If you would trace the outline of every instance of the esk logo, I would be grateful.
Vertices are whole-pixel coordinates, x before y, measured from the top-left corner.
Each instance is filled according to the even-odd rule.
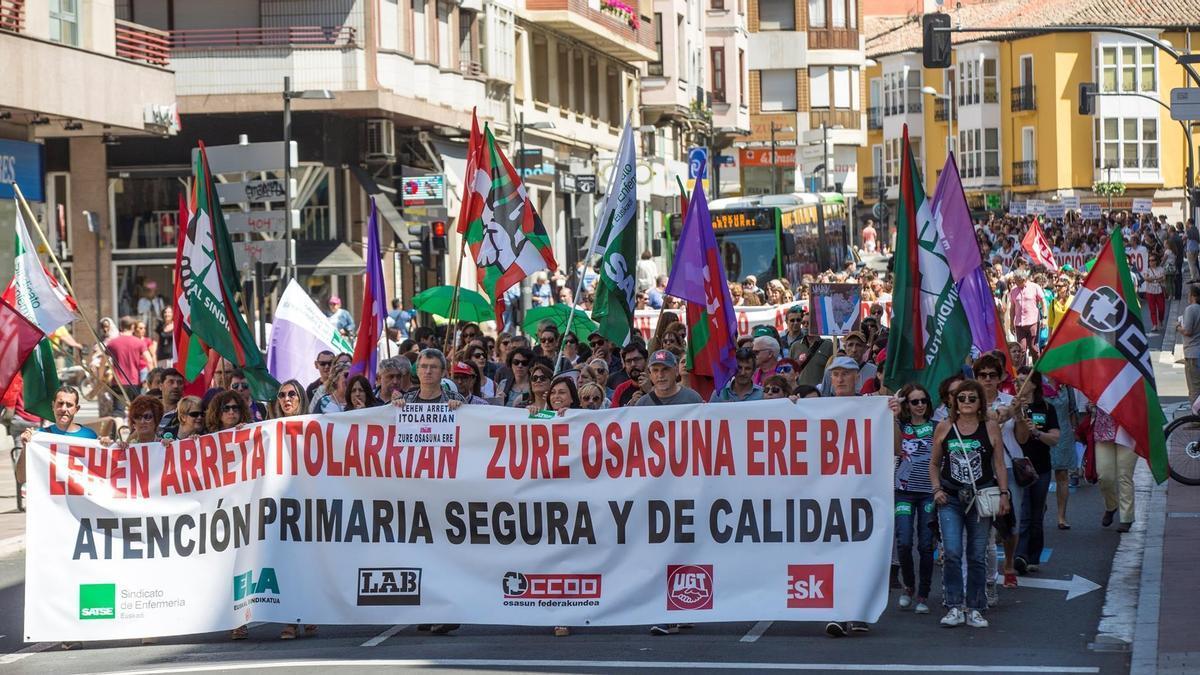
[[[788,565],[787,608],[832,608],[834,604],[834,564],[814,564],[802,565]]]
[[[79,620],[116,619],[116,585],[111,583],[103,584],[79,584]]]
[[[233,598],[235,602],[240,601],[250,596],[268,594],[280,595],[280,590],[275,568],[266,567],[261,569],[256,577],[253,570],[237,575],[233,579]]]
[[[714,597],[713,564],[703,565],[668,565],[666,578],[667,588],[667,609],[671,611],[690,610],[708,610],[713,608]]]

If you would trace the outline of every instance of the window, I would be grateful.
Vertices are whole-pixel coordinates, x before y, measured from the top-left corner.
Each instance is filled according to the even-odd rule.
[[[664,54],[663,47],[663,32],[662,13],[655,12],[654,16],[655,34],[655,49],[657,56],[655,61],[648,64],[648,74],[654,76],[663,76],[663,58]]]
[[[999,99],[998,94],[999,87],[998,82],[998,64],[996,59],[983,59],[983,79],[982,83],[983,103],[998,103]]]
[[[852,96],[851,81],[851,69],[847,66],[835,66],[833,69],[833,107],[840,109],[851,109]]]
[[[681,87],[688,81],[689,71],[688,67],[689,61],[687,50],[687,45],[685,27],[685,16],[680,13],[677,17],[677,26],[675,34],[676,47],[677,51],[676,62],[676,67],[679,74],[679,81]]]
[[[884,148],[884,167],[885,185],[888,187],[898,184],[899,154],[901,139],[890,139],[885,141]]]
[[[1032,55],[1024,55],[1020,57],[1020,84],[1023,88],[1032,86],[1034,81],[1033,72],[1033,59]]]
[[[1140,54],[1139,89],[1143,92],[1153,92],[1157,90],[1156,73],[1156,49],[1151,46],[1141,46]]]
[[[847,25],[846,9],[845,0],[831,0],[830,5],[830,24],[832,28],[846,29]]]
[[[426,0],[412,0],[413,24],[413,32],[414,58],[418,60],[428,60],[428,22],[426,16]]]
[[[857,17],[858,7],[857,0],[847,0],[847,13],[849,21],[849,26],[852,30],[857,28]],[[839,0],[835,0],[836,3]]]
[[[738,49],[738,71],[737,75],[739,95],[739,106],[746,106],[746,85],[745,54],[743,49]]]
[[[437,57],[438,65],[443,68],[452,67],[451,53],[452,39],[450,33],[450,15],[453,7],[449,3],[437,2],[437,19],[438,41]]]
[[[50,24],[49,29],[50,40],[56,42],[73,46],[79,46],[79,35],[78,0],[50,0],[49,5]]]
[[[531,77],[533,85],[533,98],[538,102],[548,105],[550,98],[550,84],[549,67],[550,59],[548,42],[544,36],[538,35],[531,35],[533,47],[530,62],[532,72]]]
[[[809,67],[810,89],[810,109],[828,109],[830,106],[830,79],[829,74],[830,68],[826,66]]]
[[[607,67],[607,113],[609,125],[617,126],[622,124],[623,111],[620,73],[616,68]]]
[[[488,3],[485,7],[485,20],[481,26],[482,35],[480,39],[485,73],[502,80],[515,80],[517,72],[515,64],[518,40],[516,36],[512,10],[501,7],[493,3]],[[519,95],[521,88],[517,87],[514,94]]]
[[[809,28],[826,28],[826,23],[825,4],[827,0],[808,0],[808,24]]]
[[[576,50],[571,53],[573,68],[570,78],[573,82],[573,99],[569,107],[575,112],[583,114],[588,112],[586,101],[586,87],[589,79],[594,83],[595,77],[589,78],[585,77],[585,57],[581,51]],[[559,107],[568,108],[566,101],[561,101]],[[564,74],[560,73],[560,77]]]
[[[884,153],[882,145],[872,146],[872,176],[880,177],[884,175]]]
[[[964,178],[1000,178],[1000,168],[999,129],[995,128],[962,130],[959,134],[959,141]]]
[[[710,8],[714,10],[725,10],[724,0],[711,0]]]
[[[906,89],[905,93],[906,101],[906,111],[912,113],[920,113],[922,110],[922,71],[918,68],[908,68],[906,75]]]
[[[1136,170],[1141,169],[1157,170],[1159,166],[1158,129],[1158,120],[1154,118],[1097,118],[1094,123],[1094,144],[1095,168],[1102,169],[1110,167]]]
[[[1118,93],[1157,92],[1157,55],[1155,47],[1136,45],[1111,45],[1098,48],[1096,58],[1096,77],[1102,93]]]
[[[70,198],[70,174],[65,172],[48,172],[46,176],[47,193],[46,191],[47,221],[55,224],[49,228],[44,226],[45,232],[53,249],[61,255],[71,250],[71,224],[72,212]],[[59,221],[60,215],[62,219],[61,230]],[[65,239],[59,236],[65,234]],[[173,237],[170,242],[174,244]]]
[[[792,0],[759,0],[760,31],[795,31],[794,6]]]
[[[476,24],[476,12],[460,9],[458,30],[459,34],[458,49],[459,64],[464,73],[471,73],[471,64],[481,64],[475,28]]]
[[[1000,174],[999,128],[989,128],[984,130],[983,162],[984,176],[998,178]]]
[[[712,79],[711,88],[713,101],[719,103],[726,103],[726,95],[725,55],[723,47],[714,47],[710,49],[710,66],[712,74]]]
[[[796,80],[795,71],[790,69],[761,70],[761,110],[765,112],[784,111],[793,111],[797,110],[796,101]]]
[[[904,110],[904,94],[902,89],[903,73],[899,72],[890,72],[884,74],[883,81],[883,114],[888,115],[903,114]]]

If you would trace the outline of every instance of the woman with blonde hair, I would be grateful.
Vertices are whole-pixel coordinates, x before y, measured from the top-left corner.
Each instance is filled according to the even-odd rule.
[[[195,396],[183,396],[176,407],[176,417],[179,426],[176,435],[177,440],[204,434],[204,419],[205,413],[201,399]]]

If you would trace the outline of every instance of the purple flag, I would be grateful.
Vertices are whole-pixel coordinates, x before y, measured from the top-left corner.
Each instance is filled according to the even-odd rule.
[[[942,236],[951,273],[956,282],[961,302],[971,330],[973,345],[982,352],[1005,347],[992,293],[985,276],[979,247],[954,156],[950,152],[937,183],[932,203],[934,221]]]
[[[374,388],[380,340],[386,329],[385,322],[387,314],[385,297],[386,293],[382,268],[382,254],[380,248],[379,230],[375,200],[371,197],[371,209],[367,225],[368,231],[363,307],[350,370],[350,376],[365,375]]]
[[[294,379],[306,386],[320,375],[314,363],[319,351],[328,350],[337,353],[350,353],[352,348],[348,341],[337,331],[313,301],[311,297],[293,278],[285,290],[276,309],[270,331],[266,358],[268,371],[280,382]]]

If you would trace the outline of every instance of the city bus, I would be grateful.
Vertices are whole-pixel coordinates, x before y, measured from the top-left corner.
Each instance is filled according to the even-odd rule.
[[[828,269],[841,270],[854,256],[850,243],[850,221],[845,198],[839,193],[793,193],[778,195],[754,195],[713,200],[709,205],[712,224],[728,281],[737,281],[754,274],[761,288],[772,278],[787,278],[795,289],[804,274],[818,274]],[[679,214],[670,216],[668,231],[668,249],[672,254],[682,226]]]

